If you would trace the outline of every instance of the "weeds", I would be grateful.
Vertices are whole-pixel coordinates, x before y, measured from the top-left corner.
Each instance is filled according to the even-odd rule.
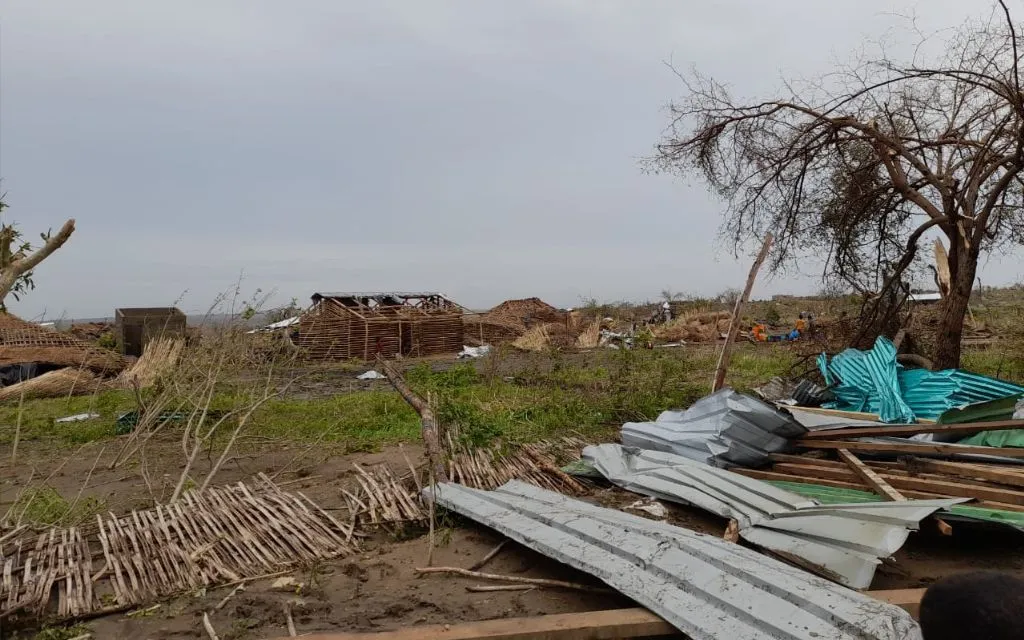
[[[13,506],[11,513],[20,515],[19,520],[29,524],[44,526],[68,526],[81,524],[106,508],[105,503],[94,497],[85,497],[71,504],[53,488],[48,486],[38,488],[30,488],[23,492]]]

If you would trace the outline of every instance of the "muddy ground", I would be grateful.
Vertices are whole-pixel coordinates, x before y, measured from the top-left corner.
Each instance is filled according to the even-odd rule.
[[[622,596],[551,589],[477,593],[465,589],[481,581],[452,575],[418,576],[413,569],[426,565],[428,542],[424,531],[405,531],[403,541],[384,533],[365,541],[359,554],[313,567],[299,568],[291,576],[297,584],[274,588],[272,579],[250,584],[219,609],[215,608],[232,589],[222,588],[180,597],[133,615],[113,615],[87,622],[96,638],[207,638],[201,622],[203,611],[212,612],[211,620],[222,640],[287,637],[284,608],[290,606],[299,635],[315,631],[378,631],[418,624],[437,624],[632,606],[630,601]],[[955,526],[953,536],[942,536],[930,521],[921,532],[914,534],[892,562],[879,568],[873,589],[925,587],[937,578],[971,569],[987,568],[1024,572],[1019,535]],[[224,483],[247,479],[257,472],[274,473],[285,489],[299,489],[329,510],[343,507],[339,489],[351,482],[352,464],[386,463],[398,472],[407,469],[406,457],[415,460],[423,453],[416,447],[391,447],[379,453],[336,455],[329,449],[249,443],[218,479]],[[89,476],[82,500],[91,496],[105,500],[112,512],[150,504],[149,492],[137,469],[107,469],[119,446],[117,441],[85,445],[69,458],[56,458],[26,442],[16,478],[7,469],[0,507],[4,512],[27,475],[52,478],[47,482],[66,496],[75,496]],[[438,534],[434,565],[468,567],[488,553],[502,539],[498,534],[457,518],[447,519]],[[514,544],[509,544],[483,569],[493,573],[557,579],[596,585],[593,579]],[[154,445],[149,477],[159,480],[155,489],[172,487],[180,469],[180,443],[169,439]],[[669,505],[669,522],[705,533],[721,534],[727,522],[702,511]],[[626,508],[639,498],[632,493],[597,485],[586,499],[609,507]]]
[[[360,553],[317,566],[301,567],[290,575],[296,583],[275,589],[272,579],[251,583],[219,609],[215,608],[233,589],[221,588],[186,595],[134,613],[112,615],[85,623],[97,638],[206,638],[201,613],[211,611],[211,620],[221,640],[287,637],[284,609],[291,607],[298,635],[318,631],[380,631],[418,624],[452,624],[465,621],[583,611],[632,606],[629,600],[619,595],[549,589],[477,593],[466,590],[478,580],[448,575],[419,576],[413,569],[426,565],[429,545],[424,531],[414,530],[397,536],[382,532],[363,542]],[[20,445],[17,466],[10,466],[10,445],[0,446],[0,517],[18,498],[19,493],[28,483],[50,485],[69,501],[98,501],[107,510],[118,513],[168,499],[182,471],[184,458],[179,437],[169,433],[148,444],[144,463],[110,466],[129,436],[57,451],[41,441],[26,441]],[[353,484],[353,463],[368,465],[383,463],[402,474],[423,456],[420,446],[390,447],[376,453],[347,453],[344,446],[250,438],[241,441],[215,481],[220,485],[247,479],[265,472],[286,490],[300,490],[327,510],[343,510],[342,488]],[[990,568],[1024,573],[1019,533],[977,530],[955,522],[952,536],[943,536],[929,520],[888,563],[879,568],[872,589],[920,588],[944,576],[972,569]],[[495,533],[457,518],[446,518],[437,536],[434,564],[468,567],[488,553],[502,538]],[[565,580],[595,585],[593,579],[514,544],[509,544],[483,569],[494,573]],[[365,369],[340,368],[310,371],[293,391],[296,397],[314,397],[386,387],[388,383],[355,381],[353,375]],[[727,522],[697,509],[669,506],[669,522],[694,530],[721,536]],[[640,496],[597,484],[586,500],[616,508],[629,508]],[[551,359],[522,353],[501,361],[500,376],[551,367]],[[192,477],[203,477],[216,455],[201,455]],[[452,365],[449,359],[430,363],[437,369]]]

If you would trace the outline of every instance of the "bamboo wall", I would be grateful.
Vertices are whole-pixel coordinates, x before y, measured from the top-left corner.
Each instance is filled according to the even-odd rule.
[[[463,347],[463,325],[461,315],[453,311],[435,311],[427,315],[401,307],[383,309],[370,317],[363,317],[331,299],[324,299],[302,317],[299,327],[299,346],[304,349],[310,358],[320,360],[373,360],[379,352],[384,358],[392,358],[399,354],[410,357],[458,353]]]

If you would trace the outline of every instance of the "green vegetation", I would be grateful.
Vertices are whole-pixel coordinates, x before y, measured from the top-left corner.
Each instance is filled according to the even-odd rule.
[[[569,432],[592,433],[611,430],[625,421],[652,419],[667,408],[685,407],[707,392],[716,359],[714,348],[698,349],[604,350],[587,354],[548,354],[507,363],[508,353],[498,349],[492,357],[473,363],[458,363],[438,372],[423,363],[407,371],[408,382],[420,393],[431,398],[443,423],[457,426],[461,438],[477,444],[499,437],[523,441],[555,436]],[[420,439],[419,418],[395,392],[382,388],[313,398],[285,397],[269,400],[254,416],[246,432],[253,435],[340,444],[350,451],[371,450],[390,444]],[[132,391],[109,391],[92,396],[26,401],[23,408],[21,440],[41,440],[59,447],[115,437],[117,415],[137,408]],[[742,345],[734,355],[729,380],[737,388],[746,389],[785,372],[793,362],[790,350]],[[238,403],[236,384],[227,381],[211,403],[211,410],[228,409]],[[12,427],[17,423],[18,405],[0,406],[0,424]],[[54,423],[57,417],[89,412],[101,414],[99,419],[70,423]],[[1,431],[0,442],[11,442],[15,429],[9,427]],[[516,375],[505,377],[497,373],[507,369]]]
[[[12,514],[18,514],[21,520],[36,525],[77,525],[89,519],[104,508],[104,504],[100,501],[93,497],[85,497],[71,504],[52,487],[45,486],[40,488],[29,488],[19,496],[12,509]]]
[[[45,627],[33,636],[33,640],[69,640],[89,634],[90,630],[85,626],[80,624],[68,627]]]

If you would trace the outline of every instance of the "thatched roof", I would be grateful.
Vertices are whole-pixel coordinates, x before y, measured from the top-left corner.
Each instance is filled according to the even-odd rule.
[[[86,369],[101,373],[114,374],[119,372],[125,367],[125,361],[119,354],[92,345],[70,334],[48,329],[20,319],[10,314],[0,312],[0,366],[24,363],[36,363]]]

